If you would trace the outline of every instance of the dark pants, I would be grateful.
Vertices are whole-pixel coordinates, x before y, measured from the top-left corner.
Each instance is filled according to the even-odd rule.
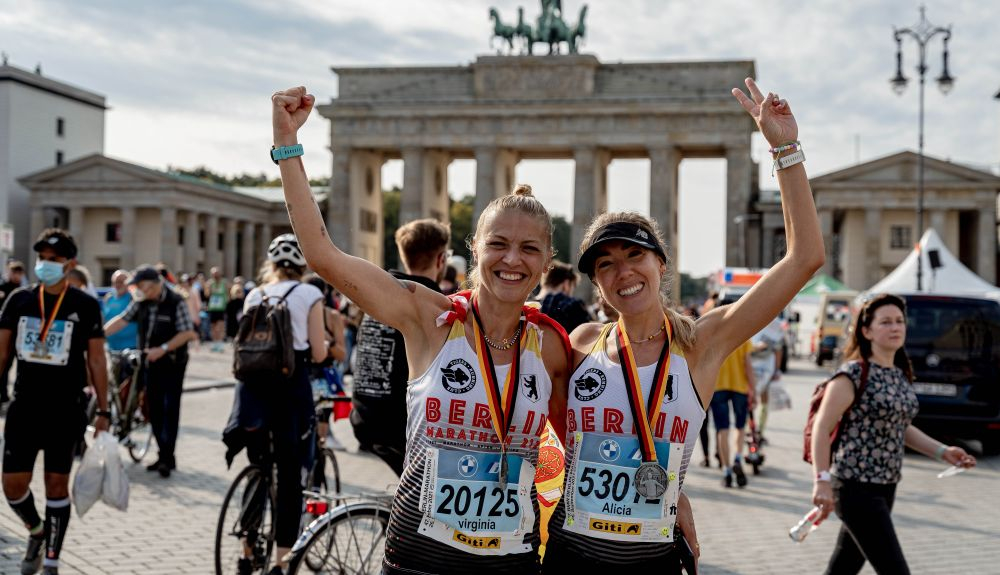
[[[146,393],[149,409],[150,421],[159,450],[159,460],[168,465],[175,466],[175,450],[179,427],[180,407],[183,381],[187,363],[187,358],[175,362],[166,356],[155,362],[149,363],[145,370]]]
[[[227,429],[241,429],[250,462],[267,466],[270,461],[275,467],[277,474],[275,522],[276,544],[280,547],[291,547],[298,537],[303,507],[303,480],[306,472],[313,465],[315,447],[314,408],[308,375],[309,351],[296,351],[296,368],[292,376],[286,379],[267,377],[251,382],[238,382],[235,393],[234,406]],[[272,441],[273,450],[268,447]]]
[[[910,574],[909,570],[896,535],[890,513],[893,507],[896,484],[878,484],[836,480],[834,484],[835,509],[842,522],[836,546],[825,573],[833,575],[854,574],[860,572],[866,561],[870,562],[875,571],[880,574]]]

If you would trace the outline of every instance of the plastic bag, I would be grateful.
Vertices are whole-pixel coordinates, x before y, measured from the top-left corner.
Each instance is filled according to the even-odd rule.
[[[791,397],[781,380],[773,380],[769,386],[769,405],[770,409],[776,411],[788,409],[792,407]]]
[[[107,432],[100,434],[92,446],[86,450],[75,476],[72,489],[72,498],[79,517],[83,517],[88,510],[100,499],[103,488],[106,442],[101,438],[109,437],[116,451],[118,446]]]
[[[120,455],[118,444],[109,433],[102,433],[98,439],[107,438],[107,446],[105,453],[102,501],[108,505],[121,511],[127,511],[130,490],[129,483]]]

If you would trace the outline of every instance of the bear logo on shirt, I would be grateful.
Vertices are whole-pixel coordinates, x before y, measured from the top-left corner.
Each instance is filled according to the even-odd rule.
[[[446,367],[441,367],[442,375],[441,382],[447,391],[458,394],[465,393],[472,389],[475,385],[476,381],[476,375],[471,365],[463,359],[453,359]]]
[[[574,381],[574,393],[576,398],[581,401],[590,401],[600,396],[603,392],[606,386],[606,377],[603,372],[595,368],[590,368],[584,372],[582,376]]]

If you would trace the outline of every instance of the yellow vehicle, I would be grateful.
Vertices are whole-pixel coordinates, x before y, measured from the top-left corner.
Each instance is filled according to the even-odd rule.
[[[811,352],[815,357],[816,364],[821,367],[824,361],[837,359],[841,351],[841,343],[850,323],[851,315],[851,304],[858,294],[858,291],[846,290],[822,293],[820,297],[819,312],[816,317],[816,327],[811,344]]]

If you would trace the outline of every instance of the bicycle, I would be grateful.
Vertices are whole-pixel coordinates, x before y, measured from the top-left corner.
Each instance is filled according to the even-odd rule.
[[[259,463],[250,463],[237,475],[225,495],[216,531],[214,555],[216,575],[232,573],[241,558],[249,559],[252,571],[264,571],[270,563],[275,541],[276,469],[269,459]],[[340,480],[339,467],[334,451],[325,446],[325,439],[316,434],[316,456],[312,467],[307,475],[305,485],[310,489],[309,493],[334,494],[340,492]],[[307,504],[303,519],[304,526],[321,514],[316,512],[316,506]],[[350,401],[350,397],[338,397],[331,401]],[[269,437],[269,453],[274,449]]]
[[[318,510],[324,509],[319,503],[326,503],[329,507],[319,517],[309,524],[294,545],[289,555],[287,574],[311,573],[347,575],[376,575],[382,572],[386,532],[391,511],[392,493],[324,494],[316,492],[306,492]]]
[[[149,420],[140,377],[145,358],[140,350],[126,349],[118,351],[110,350],[108,366],[108,404],[111,415],[109,423],[109,430],[118,440],[119,444],[127,448],[130,458],[137,463],[141,462],[149,450],[152,440],[152,428]],[[92,425],[96,416],[97,404],[96,398],[92,395],[89,400],[87,411],[88,420]]]

